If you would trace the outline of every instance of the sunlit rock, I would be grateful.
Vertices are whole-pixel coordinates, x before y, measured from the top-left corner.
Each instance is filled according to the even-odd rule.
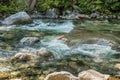
[[[77,78],[70,73],[65,71],[60,71],[62,72],[55,72],[47,75],[45,79],[43,80],[79,80]]]
[[[114,66],[120,70],[120,63],[116,63],[118,64],[114,64],[116,65]]]
[[[21,39],[19,44],[17,45],[20,46],[33,46],[34,44],[39,42],[39,38],[35,37],[23,37],[25,38]]]
[[[37,79],[40,80],[44,80],[44,78],[45,77],[41,76]]]
[[[89,19],[91,18],[87,15],[83,14],[78,14],[77,17],[79,17],[81,19]]]
[[[10,76],[10,74],[5,72],[0,72],[0,79],[3,80],[8,79]]]
[[[21,77],[23,78],[12,78],[8,80],[30,80],[30,79],[26,77]]]
[[[120,80],[119,78],[110,77],[108,80]]]
[[[12,80],[24,80],[21,78],[12,78],[14,79],[9,79]]]
[[[19,12],[17,13],[12,15],[6,18],[6,19],[1,23],[6,25],[19,24],[27,24],[32,23],[32,20],[29,15],[25,12]]]
[[[11,62],[23,62],[30,61],[32,58],[33,57],[35,56],[31,53],[18,53],[16,54],[11,58]]]
[[[40,48],[38,51],[38,55],[39,57],[44,59],[47,60],[53,57],[54,57],[53,53],[48,50],[48,49],[43,47],[44,48]]]
[[[58,40],[62,40],[65,44],[70,45],[70,40],[64,35],[63,35],[59,37]]]
[[[0,66],[0,72],[7,72],[11,71],[11,67],[9,66]]]
[[[17,76],[21,74],[20,71],[14,71],[10,73],[10,74],[12,78],[16,78]]]
[[[79,80],[109,80],[107,79],[111,76],[104,74],[102,74],[94,70],[86,70],[88,71],[83,71],[78,74],[78,76]]]

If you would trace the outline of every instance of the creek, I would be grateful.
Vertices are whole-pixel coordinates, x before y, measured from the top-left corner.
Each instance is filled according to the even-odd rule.
[[[8,59],[14,55],[18,52],[27,51],[25,52],[30,52],[34,54],[37,54],[37,50],[41,48],[41,47],[45,47],[46,48],[53,53],[54,57],[54,59],[50,61],[44,63],[43,61],[42,66],[39,62],[35,65],[42,67],[42,74],[46,75],[47,74],[54,71],[66,70],[72,72],[70,73],[76,74],[82,70],[93,69],[100,71],[100,72],[109,74],[113,76],[115,76],[119,74],[119,70],[115,69],[114,65],[116,64],[114,63],[120,63],[120,24],[116,23],[111,23],[106,21],[102,21],[94,20],[93,21],[89,20],[82,20],[84,21],[76,20],[68,20],[48,19],[34,19],[33,23],[31,24],[23,25],[19,25],[1,26],[0,29],[0,36],[1,34],[0,41],[0,59]],[[40,41],[39,43],[32,46],[17,47],[17,45],[22,38],[25,37],[39,37]],[[69,45],[68,43],[67,45],[65,41],[59,39],[59,38],[64,35],[69,41]],[[21,71],[21,72],[26,73],[25,71]],[[47,72],[45,74],[45,71],[49,71]],[[8,63],[7,66],[9,66]]]

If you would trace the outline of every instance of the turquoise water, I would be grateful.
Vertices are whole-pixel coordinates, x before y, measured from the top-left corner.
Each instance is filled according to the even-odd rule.
[[[120,57],[113,57],[114,54],[120,54],[120,24],[116,23],[112,23],[103,21],[91,21],[89,20],[81,21],[63,20],[49,19],[35,19],[32,24],[24,25],[19,25],[1,26],[0,29],[0,34],[4,36],[0,38],[0,48],[1,52],[0,53],[1,59],[6,59],[6,60],[13,56],[18,52],[28,52],[32,53],[36,55],[38,50],[42,47],[46,48],[53,53],[54,57],[52,60],[44,62],[45,61],[39,61],[33,66],[29,68],[31,69],[24,68],[20,70],[18,68],[18,66],[23,65],[23,63],[17,63],[13,65],[12,65],[8,63],[7,66],[15,67],[16,70],[20,71],[24,76],[32,78],[36,78],[36,76],[45,75],[52,72],[57,71],[65,70],[70,72],[76,75],[78,72],[89,69],[94,69],[103,73],[109,74],[113,76],[115,76],[119,74],[119,70],[114,67],[115,64],[120,62]],[[39,43],[32,46],[28,46],[18,47],[16,46],[20,41],[23,37],[30,37],[30,36],[34,37],[38,37],[41,41]],[[59,38],[64,35],[69,41],[70,39],[70,43],[68,46],[65,41],[59,39]],[[92,44],[89,39],[94,39],[94,38],[98,40],[98,42],[93,40]],[[38,73],[40,69],[41,73]],[[45,71],[49,71],[46,74]],[[24,63],[25,64],[29,65],[30,64]],[[29,75],[30,73],[31,77],[27,75]],[[101,40],[103,41],[99,41],[99,39]],[[36,74],[35,73],[34,71],[36,71]],[[35,74],[36,75],[33,75],[31,74]],[[113,42],[108,42],[111,41]],[[2,64],[5,65],[7,64]],[[74,65],[76,66],[71,66]]]

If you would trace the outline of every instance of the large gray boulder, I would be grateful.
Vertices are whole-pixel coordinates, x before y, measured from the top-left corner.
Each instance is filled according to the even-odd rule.
[[[17,24],[27,24],[32,23],[32,20],[30,16],[25,12],[19,12],[17,13],[12,15],[4,19],[4,21],[2,21],[2,24],[8,25]]]
[[[17,46],[19,47],[28,46],[32,46],[40,41],[39,38],[35,37],[25,37],[23,38],[22,38]]]

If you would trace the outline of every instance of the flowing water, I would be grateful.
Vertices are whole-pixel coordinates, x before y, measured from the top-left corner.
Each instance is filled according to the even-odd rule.
[[[119,74],[119,70],[114,69],[114,64],[116,63],[120,63],[120,34],[120,24],[111,23],[103,21],[90,21],[88,20],[82,21],[62,20],[52,19],[35,19],[32,24],[25,25],[21,25],[1,26],[0,29],[0,50],[1,50],[0,54],[0,58],[3,59],[8,59],[14,55],[18,52],[27,51],[25,52],[30,52],[34,54],[37,54],[37,50],[41,48],[41,47],[45,47],[54,54],[54,59],[50,61],[46,62],[41,65],[42,64],[38,63],[35,65],[38,66],[42,67],[42,73],[45,75],[51,72],[55,71],[66,70],[71,72],[74,74],[76,74],[80,71],[88,69],[95,69],[101,72],[103,72],[114,76]],[[30,36],[34,37],[39,37],[40,41],[39,43],[32,46],[17,47],[18,44],[20,40],[24,37],[30,37]],[[59,38],[64,35],[67,40],[69,40],[69,44],[67,44],[64,40],[60,39]],[[44,73],[47,69],[48,73]],[[21,72],[26,73],[26,72],[21,70]],[[50,67],[53,70],[49,70]],[[117,54],[117,59],[116,57]],[[90,62],[92,61],[93,63]]]

